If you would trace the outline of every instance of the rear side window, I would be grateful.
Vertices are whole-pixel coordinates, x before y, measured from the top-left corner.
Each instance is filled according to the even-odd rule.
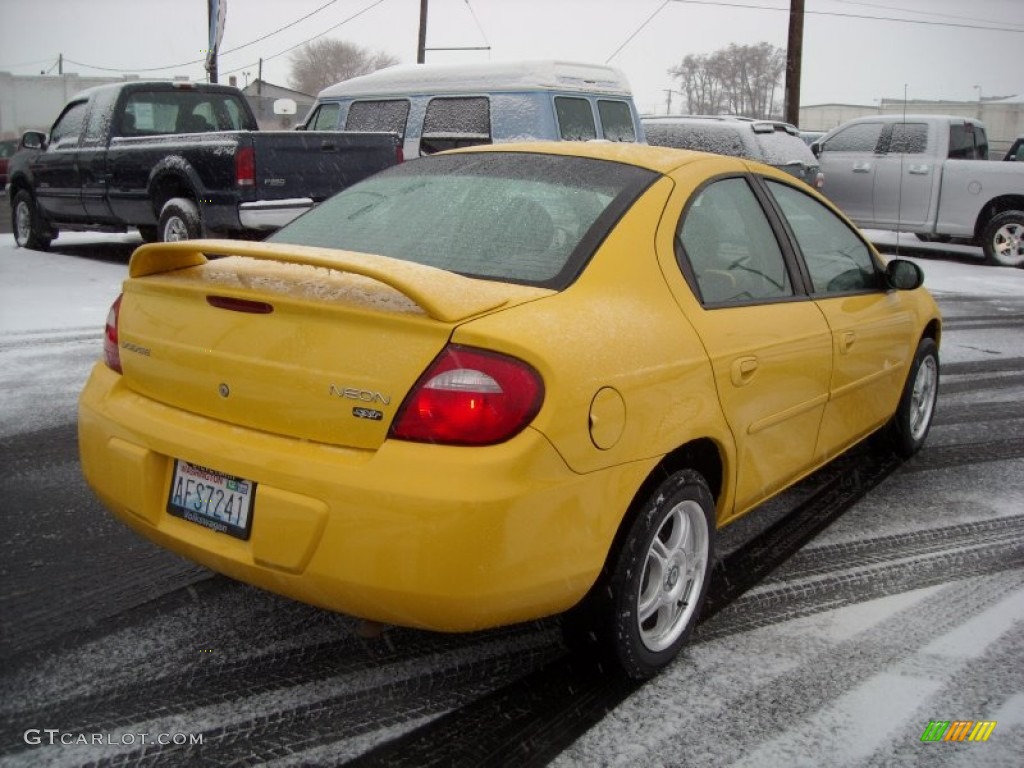
[[[825,206],[804,193],[786,185],[773,181],[766,181],[767,186],[776,200],[796,239],[811,277],[814,294],[845,293],[879,289],[881,282],[880,274],[867,246],[844,222]]]
[[[587,99],[568,97],[555,97],[555,107],[560,136],[563,140],[578,141],[592,140],[598,138],[592,109],[590,103]]]
[[[984,131],[977,129],[975,125],[970,123],[950,123],[950,145],[948,157],[952,159],[988,159],[988,150],[987,141]]]
[[[317,131],[328,131],[337,129],[340,109],[340,104],[334,103],[326,103],[320,105],[316,110],[311,120],[307,122],[306,126],[308,130]]]
[[[863,152],[874,153],[877,149],[884,125],[880,122],[869,122],[851,125],[837,133],[824,144],[824,150],[834,152]]]
[[[382,255],[431,266],[474,277],[561,289],[573,281],[612,226],[640,194],[658,177],[656,173],[629,165],[583,158],[513,153],[491,152],[432,156],[403,163],[347,188],[271,236],[270,241],[336,248]]]
[[[688,260],[703,304],[754,302],[789,297],[794,293],[783,255],[763,209],[745,179],[729,178],[709,185],[700,191],[685,213],[677,235],[677,242]]]
[[[371,131],[396,133],[403,141],[406,133],[406,126],[409,110],[409,101],[405,99],[394,100],[356,101],[350,105],[345,125],[345,130],[354,131]]]
[[[923,154],[927,147],[928,126],[924,123],[898,123],[893,125],[889,145],[888,152],[894,154]]]
[[[632,113],[628,104],[622,101],[604,100],[598,100],[598,111],[602,125],[604,138],[611,141],[634,142],[636,137]]]
[[[441,97],[431,99],[426,108],[420,146],[420,154],[427,154],[462,147],[491,143],[490,100],[485,96],[477,97]]]

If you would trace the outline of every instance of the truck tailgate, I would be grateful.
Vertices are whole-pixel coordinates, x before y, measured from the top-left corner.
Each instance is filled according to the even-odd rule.
[[[275,200],[307,197],[319,202],[341,190],[379,171],[396,164],[400,159],[397,137],[390,133],[339,132],[270,131],[251,134],[254,151],[257,192],[258,199]]]

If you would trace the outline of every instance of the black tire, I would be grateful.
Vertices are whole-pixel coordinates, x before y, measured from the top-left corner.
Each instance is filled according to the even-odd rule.
[[[45,221],[32,195],[27,190],[21,190],[15,196],[12,205],[12,227],[17,245],[24,248],[42,251],[48,250],[55,234]]]
[[[606,566],[604,575],[582,604],[566,615],[562,625],[566,641],[574,651],[597,655],[600,660],[610,660],[633,681],[650,678],[676,658],[696,624],[705,599],[713,563],[715,532],[715,503],[705,480],[697,472],[685,470],[669,475],[645,501]]]
[[[165,203],[161,211],[158,228],[158,237],[160,241],[169,242],[198,238],[202,236],[202,225],[199,211],[196,205],[192,200],[185,198],[172,198]]]
[[[924,443],[933,420],[938,393],[940,369],[937,345],[931,338],[923,338],[918,345],[897,409],[885,431],[888,445],[900,456],[908,458],[918,452]]]
[[[992,265],[1024,268],[1024,211],[1010,210],[994,216],[985,226],[982,233],[982,247],[986,261]]]
[[[154,225],[139,225],[137,228],[144,242],[149,243],[157,241],[159,236],[159,228]]]

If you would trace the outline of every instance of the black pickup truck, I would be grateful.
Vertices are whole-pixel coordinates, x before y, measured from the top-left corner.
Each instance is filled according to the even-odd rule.
[[[117,231],[135,226],[146,240],[177,240],[208,236],[259,236],[280,226],[337,191],[402,160],[398,137],[387,133],[258,131],[256,120],[242,93],[235,87],[211,84],[131,81],[84,90],[66,105],[48,135],[28,130],[10,163],[8,192],[16,241],[22,246],[45,251],[61,229]]]

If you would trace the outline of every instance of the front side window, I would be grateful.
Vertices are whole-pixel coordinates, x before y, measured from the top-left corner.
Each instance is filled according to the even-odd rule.
[[[490,152],[479,154],[438,155],[403,163],[346,189],[272,235],[270,241],[342,249],[387,256],[480,278],[557,288],[570,284],[622,213],[657,178],[657,174],[634,166],[583,158]]]
[[[576,141],[584,141],[596,139],[597,135],[593,112],[590,103],[587,99],[571,97],[555,97],[555,107],[560,136],[563,140]]]
[[[70,105],[64,112],[52,128],[50,138],[50,146],[55,149],[66,149],[78,147],[89,102],[82,101]]]
[[[677,235],[677,244],[682,246],[682,256],[687,260],[704,304],[754,302],[784,298],[795,294],[781,249],[762,208],[746,180],[742,178],[728,178],[711,184],[700,191],[683,216]]]
[[[636,137],[632,113],[629,106],[626,102],[609,100],[598,100],[598,111],[602,125],[604,138],[611,141],[634,142]]]
[[[832,136],[823,146],[824,151],[835,152],[861,152],[874,153],[877,149],[884,125],[880,122],[856,123]]]
[[[767,186],[776,200],[796,239],[810,275],[815,294],[835,294],[879,289],[882,284],[880,273],[868,247],[849,226],[825,206],[805,193],[778,182],[767,181]]]
[[[328,131],[337,129],[340,108],[340,104],[336,103],[327,103],[319,106],[313,116],[312,120],[308,121],[306,126],[308,130],[315,131]]]
[[[431,154],[435,152],[462,147],[491,143],[490,102],[488,97],[448,97],[431,99],[426,108],[420,146],[421,154]]]
[[[406,126],[410,105],[408,99],[394,99],[392,100],[356,101],[350,105],[346,120],[345,130],[354,131],[371,131],[396,133],[403,141],[406,133]]]

